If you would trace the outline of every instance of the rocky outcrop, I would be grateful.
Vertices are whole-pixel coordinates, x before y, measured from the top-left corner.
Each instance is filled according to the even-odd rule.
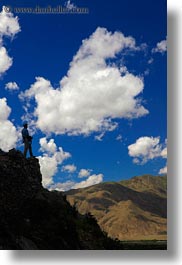
[[[38,159],[34,158],[25,159],[22,154],[22,153],[13,149],[13,150],[9,151],[6,155],[1,155],[0,158],[0,209],[5,213],[14,214],[20,209],[21,205],[27,201],[32,199],[38,191],[42,189],[41,180],[42,182],[42,177],[40,172],[40,168]]]
[[[120,248],[119,244],[106,236],[100,229],[96,221],[90,214],[84,215],[79,214],[73,206],[72,208],[62,193],[54,191],[49,191],[43,188],[41,183],[42,178],[38,159],[34,158],[24,159],[22,153],[13,149],[7,153],[0,153],[0,249],[115,249]]]

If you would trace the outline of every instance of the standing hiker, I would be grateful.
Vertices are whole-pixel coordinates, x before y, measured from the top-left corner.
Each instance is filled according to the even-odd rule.
[[[26,128],[28,128],[28,124],[26,120],[23,124],[22,135],[24,146],[24,154],[23,152],[25,159],[26,157],[28,149],[29,151],[30,157],[34,157],[32,151],[32,139],[33,137],[29,135],[28,129]]]

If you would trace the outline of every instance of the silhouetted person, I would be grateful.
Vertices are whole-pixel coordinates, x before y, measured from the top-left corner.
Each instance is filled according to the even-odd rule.
[[[25,122],[23,124],[24,129],[23,127],[22,131],[22,135],[24,146],[24,154],[23,152],[25,159],[26,157],[28,149],[29,151],[30,157],[34,157],[32,151],[32,136],[30,136],[27,127],[28,129],[28,124],[29,123]]]

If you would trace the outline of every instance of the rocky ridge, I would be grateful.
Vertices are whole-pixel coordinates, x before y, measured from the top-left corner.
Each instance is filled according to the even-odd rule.
[[[42,178],[38,159],[34,158],[24,159],[22,153],[14,149],[6,153],[0,153],[0,249],[73,249],[77,250],[82,249],[115,249],[120,248],[119,244],[109,238],[101,230],[96,221],[90,214],[82,215],[78,213],[74,207],[71,207],[66,198],[61,192],[49,191],[43,188],[41,183]]]

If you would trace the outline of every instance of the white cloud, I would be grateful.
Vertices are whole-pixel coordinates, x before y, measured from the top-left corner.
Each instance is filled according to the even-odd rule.
[[[45,136],[44,138],[42,138],[39,140],[41,148],[40,147],[40,151],[45,152],[49,152],[47,153],[54,154],[56,152],[57,148],[56,143],[55,145],[54,139],[50,139],[49,142],[47,140]]]
[[[154,61],[153,57],[152,59],[151,57],[148,61],[148,64],[152,64]]]
[[[88,135],[93,132],[97,132],[102,133],[113,130],[117,127],[117,123],[113,120],[116,118],[137,118],[149,113],[141,104],[141,100],[136,97],[142,93],[144,87],[143,80],[137,76],[127,73],[123,76],[117,66],[111,66],[106,63],[107,58],[116,58],[117,54],[122,52],[125,48],[134,50],[135,46],[135,40],[131,37],[126,37],[120,32],[111,33],[104,28],[98,28],[89,38],[84,40],[80,48],[70,64],[70,68],[66,76],[60,81],[60,87],[56,89],[52,87],[50,81],[38,76],[35,83],[25,93],[20,95],[20,98],[35,98],[37,105],[34,114],[37,118],[37,127],[45,133],[66,134],[78,135],[81,134]]]
[[[122,142],[122,135],[120,133],[116,138],[116,140]]]
[[[8,55],[5,47],[0,47],[0,76],[8,70],[12,65],[12,57],[11,59]]]
[[[150,72],[149,68],[148,70],[147,68],[144,72],[144,76],[148,76]]]
[[[76,189],[83,188],[98,184],[102,182],[103,180],[103,175],[101,174],[97,174],[99,175],[94,174],[94,175],[89,176],[86,180],[79,183],[76,183],[72,181],[68,181],[64,183],[56,183],[53,185],[51,185],[50,190],[66,191],[72,189]]]
[[[71,181],[66,181],[68,182],[60,183],[56,183],[52,185],[51,184],[50,190],[65,191],[71,190],[74,186],[75,184],[75,182]]]
[[[100,134],[95,136],[95,140],[100,141],[102,141],[105,134],[105,132],[103,132]]]
[[[11,112],[11,108],[7,105],[7,101],[6,98],[0,98],[0,149],[2,149],[4,151],[8,151],[16,146],[16,143],[18,138],[18,134],[15,127],[12,122],[11,123],[8,119]]]
[[[126,66],[121,66],[120,69],[119,69],[121,74],[124,75],[129,73]]]
[[[103,180],[103,174],[97,174],[99,175],[94,174],[94,175],[89,176],[87,180],[86,178],[86,180],[79,183],[76,183],[73,188],[75,189],[88,187],[94,185],[101,183]]]
[[[62,167],[62,171],[65,172],[65,171],[70,173],[74,173],[76,170],[77,169],[75,165],[73,164],[69,164],[71,165],[66,165]]]
[[[41,147],[40,149],[44,152],[42,156],[39,156],[40,168],[42,175],[43,180],[42,182],[44,186],[45,187],[49,187],[52,183],[53,185],[53,176],[57,173],[58,169],[58,166],[62,164],[64,160],[65,160],[72,156],[71,155],[70,153],[66,152],[63,151],[62,147],[57,148],[55,149],[55,146],[54,139],[51,139],[48,143],[47,140],[45,138],[41,138],[39,142]],[[53,150],[55,150],[55,152],[53,154]]]
[[[5,89],[10,90],[18,90],[19,88],[19,87],[16,82],[9,82],[5,85]]]
[[[18,22],[18,18],[13,16],[13,14],[9,12],[10,13],[5,12],[3,8],[5,7],[3,7],[1,12],[0,13],[0,76],[6,72],[12,65],[13,61],[12,58],[9,57],[6,49],[3,45],[3,38],[5,37],[9,37],[13,38],[20,30],[20,27]]]
[[[167,153],[167,149],[165,146],[164,150],[162,144],[160,144],[160,137],[149,137],[145,136],[147,137],[140,137],[135,143],[128,146],[129,154],[132,157],[134,157],[133,162],[137,164],[143,164],[147,162],[149,160],[159,157],[166,158]]]
[[[160,169],[159,174],[167,174],[167,166],[165,166],[165,167]]]
[[[81,169],[79,172],[78,177],[81,178],[88,177],[90,174],[92,170],[88,169]]]
[[[167,158],[167,147],[165,147],[161,152],[161,156],[164,158]]]
[[[4,7],[3,5],[2,11],[0,13],[0,38],[4,37],[2,36],[7,36],[13,38],[20,30],[20,26],[18,22],[18,17],[14,17],[12,13],[10,12],[5,12]]]
[[[153,53],[163,53],[167,51],[167,40],[163,40],[160,42],[156,44],[158,45],[154,48],[152,50]]]

